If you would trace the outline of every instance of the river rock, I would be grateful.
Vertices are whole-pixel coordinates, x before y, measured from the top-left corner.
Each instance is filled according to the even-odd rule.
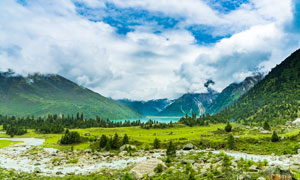
[[[153,159],[148,159],[145,161],[138,163],[131,169],[130,174],[137,179],[139,179],[143,178],[143,175],[148,174],[146,175],[153,174],[154,170],[157,166],[159,164],[163,164],[161,165],[165,166],[164,162],[158,159],[152,158]]]
[[[40,168],[38,167],[34,168],[34,171],[32,172],[37,173],[41,173],[42,172]]]
[[[259,178],[256,179],[258,180],[267,180],[263,177],[259,177]]]
[[[271,180],[292,180],[293,178],[293,173],[288,169],[290,168],[284,167],[277,165],[278,166],[267,168],[269,169],[266,169],[265,173],[270,179]]]
[[[191,143],[184,145],[183,150],[191,150],[195,148],[195,146]]]
[[[125,149],[127,149],[131,148],[132,150],[136,149],[136,146],[127,144],[126,144],[122,146],[121,146],[119,150],[121,151],[125,151]]]
[[[257,172],[258,170],[256,165],[251,165],[253,166],[250,166],[249,170],[252,172]]]

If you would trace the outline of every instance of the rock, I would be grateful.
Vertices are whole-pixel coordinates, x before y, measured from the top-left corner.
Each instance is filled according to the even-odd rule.
[[[57,171],[56,174],[57,175],[61,175],[64,174],[60,171]]]
[[[121,151],[125,151],[125,149],[127,149],[131,148],[132,150],[136,149],[136,146],[127,144],[126,144],[122,146],[121,146],[119,150]]]
[[[90,136],[90,133],[84,133],[84,136]]]
[[[148,159],[142,162],[138,163],[131,169],[130,173],[134,178],[139,179],[143,178],[144,173],[145,174],[149,174],[148,175],[154,172],[154,170],[157,166],[159,164],[163,164],[161,165],[165,166],[164,162],[158,159],[152,158],[153,159]]]
[[[300,154],[300,149],[297,149],[297,153]]]
[[[35,167],[33,172],[36,173],[41,173],[42,172],[40,168],[36,167],[36,169]]]
[[[274,167],[267,168],[265,172],[266,176],[267,176],[271,179],[269,180],[292,180],[293,178],[293,173],[288,169],[290,168],[284,167],[278,165]]]
[[[258,180],[267,180],[263,177],[259,177],[259,178],[256,179]]]
[[[184,145],[183,150],[190,150],[195,148],[195,146],[191,143]]]
[[[260,131],[260,133],[265,134],[272,134],[272,132],[267,130],[262,130],[264,131]]]
[[[257,172],[258,170],[256,165],[251,165],[253,166],[250,166],[249,170],[252,172]]]
[[[194,164],[196,162],[193,160],[182,160],[182,164]]]
[[[242,180],[252,180],[251,176],[247,175],[246,175],[242,177]]]

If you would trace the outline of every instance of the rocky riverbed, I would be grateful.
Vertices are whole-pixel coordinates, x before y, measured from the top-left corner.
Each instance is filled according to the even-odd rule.
[[[93,152],[90,150],[67,152],[63,152],[52,148],[43,148],[39,146],[44,143],[44,139],[30,138],[0,138],[0,140],[23,141],[24,143],[17,144],[13,146],[0,149],[0,167],[2,168],[31,173],[37,173],[44,176],[60,176],[76,174],[88,174],[93,172],[97,172],[104,168],[107,169],[117,169],[130,168],[133,175],[137,178],[141,178],[143,174],[150,174],[154,172],[154,168],[159,164],[166,165],[161,159],[165,157],[165,150],[146,151],[142,150],[131,152],[122,151],[118,154],[107,152]],[[242,158],[245,160],[251,160],[256,162],[268,160],[268,164],[263,169],[256,166],[251,167],[254,172],[262,170],[279,165],[296,169],[300,169],[300,155],[285,155],[281,156],[269,155],[255,155],[236,152],[224,152],[225,154],[234,158],[232,165],[233,168],[237,168],[238,161]],[[222,163],[220,159],[209,160],[209,154],[218,154],[222,151],[210,150],[198,150],[191,145],[185,150],[177,150],[177,157],[182,160],[179,163],[190,163],[194,169],[201,168],[201,172],[205,173],[211,166],[215,166],[215,164]],[[184,157],[198,153],[205,153],[203,158],[189,160]]]

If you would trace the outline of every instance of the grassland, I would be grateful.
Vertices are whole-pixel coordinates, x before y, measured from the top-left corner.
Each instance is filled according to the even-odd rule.
[[[90,133],[90,137],[105,135],[112,136],[116,133],[121,137],[127,134],[130,139],[130,143],[137,145],[138,148],[152,147],[152,143],[156,137],[161,141],[163,148],[171,140],[178,145],[182,145],[191,142],[200,148],[226,149],[228,133],[224,132],[225,124],[212,124],[209,126],[201,126],[189,127],[178,123],[174,128],[160,129],[143,129],[139,127],[102,128],[72,129],[72,131],[78,131],[83,137],[86,133]],[[299,147],[298,143],[300,140],[299,129],[292,130],[279,134],[280,137],[284,137],[284,139],[279,142],[271,142],[271,134],[263,134],[258,131],[246,129],[238,124],[233,124],[233,134],[235,137],[235,150],[255,154],[270,154],[274,153],[278,155],[285,154],[292,154],[296,152]],[[18,137],[32,137],[45,139],[44,147],[50,147],[62,150],[69,150],[73,146],[74,149],[83,150],[89,148],[90,142],[72,145],[60,145],[58,142],[62,135],[63,134],[38,134],[33,130],[29,129],[27,133],[21,136],[15,136]],[[0,137],[9,137],[7,134],[0,134]],[[278,129],[282,129],[279,126]]]
[[[0,140],[0,148],[2,148],[14,145],[14,144],[23,143],[20,141],[14,141],[4,140]]]

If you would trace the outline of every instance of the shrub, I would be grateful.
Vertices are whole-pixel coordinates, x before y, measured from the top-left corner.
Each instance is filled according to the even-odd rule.
[[[171,157],[175,157],[176,155],[176,149],[172,142],[173,141],[170,141],[168,147],[167,148],[166,155]]]
[[[228,137],[227,141],[227,145],[228,149],[234,149],[235,145],[234,138],[232,134],[231,133]]]
[[[225,131],[227,132],[231,132],[232,128],[232,127],[228,121],[227,124],[225,127]]]
[[[160,140],[157,138],[155,138],[153,144],[153,148],[155,149],[159,149],[160,147]]]
[[[158,164],[154,170],[154,172],[159,173],[163,172],[163,165],[162,164]]]
[[[272,142],[278,142],[279,140],[279,138],[276,132],[277,131],[273,131],[272,138],[271,137]]]

